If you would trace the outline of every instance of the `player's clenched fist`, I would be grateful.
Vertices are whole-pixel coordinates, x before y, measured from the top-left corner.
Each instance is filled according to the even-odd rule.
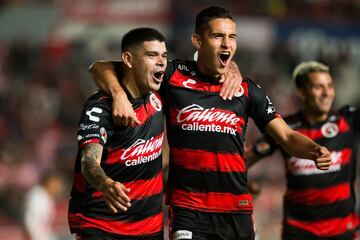
[[[331,164],[331,154],[329,150],[325,147],[319,146],[321,147],[317,147],[313,150],[315,151],[311,153],[313,155],[313,159],[317,168],[321,170],[328,170]]]

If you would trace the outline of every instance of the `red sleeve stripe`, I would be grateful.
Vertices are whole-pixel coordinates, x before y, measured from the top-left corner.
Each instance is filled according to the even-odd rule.
[[[286,219],[286,223],[290,225],[310,232],[313,234],[324,237],[328,237],[342,234],[348,231],[355,229],[359,224],[359,217],[355,214],[350,214],[343,218],[335,218],[323,220],[319,221],[311,222],[300,221],[292,219]]]
[[[174,163],[188,169],[203,171],[210,171],[233,172],[246,172],[246,168],[245,164],[244,159],[241,155],[237,154],[216,153],[203,151],[204,150],[181,149],[171,148],[171,156]]]
[[[244,91],[244,96],[248,97],[249,95],[249,87],[248,82],[244,81],[243,81],[241,85]]]
[[[297,129],[296,131],[300,132],[301,133],[306,136],[307,136],[313,140],[318,140],[316,139],[324,138],[323,134],[321,129]],[[345,118],[344,117],[340,117],[339,121],[337,123],[339,130],[338,128],[339,133],[343,133],[349,131],[350,129],[350,128]]]
[[[84,148],[87,144],[92,143],[100,143],[100,139],[89,139],[83,142],[79,143],[79,147],[80,149]]]
[[[328,204],[347,199],[350,197],[350,187],[349,183],[345,183],[334,186],[323,189],[309,189],[301,191],[297,190],[288,190],[285,196],[285,200],[294,203],[299,203],[307,205]]]
[[[181,190],[172,190],[171,193],[171,204],[177,206],[195,210],[210,212],[229,212],[248,211],[252,211],[252,198],[251,194],[237,194],[215,192],[201,193],[189,192]]]
[[[135,200],[142,199],[148,196],[152,196],[161,193],[163,190],[163,179],[162,172],[160,172],[157,176],[151,179],[145,180],[140,180],[124,183],[122,184],[124,184],[126,188],[130,188],[130,193],[129,191],[128,195],[131,200]],[[93,197],[102,197],[102,192],[98,191],[97,191],[92,194]]]
[[[82,229],[91,228],[100,229],[106,232],[115,233],[113,234],[132,236],[148,235],[160,232],[162,231],[163,219],[162,212],[154,216],[149,217],[140,221],[133,222],[117,221],[106,219],[99,219],[87,217],[82,214],[73,214],[69,213],[69,224],[72,229]]]

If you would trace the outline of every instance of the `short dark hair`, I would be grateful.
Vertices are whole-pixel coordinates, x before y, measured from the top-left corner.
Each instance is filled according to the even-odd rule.
[[[156,40],[160,42],[165,42],[166,40],[165,36],[157,30],[153,28],[148,28],[142,27],[144,28],[136,28],[131,30],[124,35],[122,39],[121,46],[121,51],[123,52],[128,51],[132,48],[146,41],[152,41]]]
[[[292,76],[292,77],[295,82],[297,88],[305,88],[307,84],[309,79],[308,75],[311,73],[316,72],[330,72],[330,71],[329,67],[322,63],[315,61],[306,61],[308,62],[303,62],[297,65],[294,70]]]
[[[201,34],[204,30],[207,24],[212,20],[218,18],[230,19],[233,20],[231,13],[227,10],[221,7],[212,6],[207,8],[206,8],[199,12],[196,17],[195,28],[195,33],[197,34]]]

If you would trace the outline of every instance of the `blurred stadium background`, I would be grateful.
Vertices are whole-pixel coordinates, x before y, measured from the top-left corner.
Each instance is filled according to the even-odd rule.
[[[0,4],[0,214],[0,239],[22,240],[21,221],[23,200],[27,190],[38,182],[42,173],[55,169],[65,180],[65,190],[56,205],[56,218],[53,226],[60,240],[72,239],[67,226],[67,203],[72,180],[73,163],[77,152],[76,137],[77,122],[84,100],[97,89],[88,72],[89,65],[97,59],[119,59],[120,41],[123,34],[133,27],[148,26],[159,28],[168,38],[169,58],[191,58],[194,51],[190,39],[194,24],[194,17],[199,10],[210,5],[222,6],[231,10],[238,24],[238,51],[236,59],[243,76],[249,76],[263,87],[273,101],[280,113],[284,115],[294,112],[298,109],[291,74],[292,69],[299,61],[314,59],[322,61],[331,67],[337,89],[335,108],[347,104],[360,105],[360,0],[148,0],[2,0]],[[256,226],[260,240],[280,240],[282,195],[284,188],[283,163],[275,156],[252,168],[249,177],[259,181],[263,189],[256,199],[255,212]],[[260,133],[250,124],[247,141],[252,142]]]

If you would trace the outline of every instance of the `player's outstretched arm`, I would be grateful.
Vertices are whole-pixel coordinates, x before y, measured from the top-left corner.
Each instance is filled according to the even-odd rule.
[[[237,65],[234,61],[231,61],[231,63],[229,67],[229,71],[224,75],[222,75],[219,82],[223,84],[221,88],[219,96],[220,95],[224,100],[228,99],[231,100],[234,95],[240,91],[243,78]]]
[[[131,206],[130,199],[127,194],[129,193],[130,189],[126,188],[124,185],[119,182],[114,181],[108,177],[100,165],[103,148],[101,144],[95,143],[88,143],[82,151],[81,162],[81,171],[83,175],[90,184],[95,188],[102,192],[106,203],[112,212],[117,213],[118,210],[126,211]]]
[[[104,91],[111,96],[112,96],[113,100],[112,112],[114,123],[126,126],[140,123],[136,116],[131,104],[127,97],[127,96],[123,89],[119,83],[114,67],[113,62],[109,61],[96,61],[90,66],[89,70],[93,79],[96,83],[99,88]]]
[[[266,134],[261,137],[257,139],[250,145],[246,145],[245,150],[245,158],[247,162],[247,166],[250,168],[251,167],[256,163],[265,158],[271,155],[278,149],[278,145],[275,143],[273,139]]]
[[[308,159],[314,160],[317,168],[322,170],[326,170],[330,167],[331,163],[331,156],[329,150],[325,147],[321,146],[313,141],[309,138],[293,130],[280,118],[276,118],[266,125],[266,129],[269,134],[274,138],[276,142],[280,145],[291,155],[299,158]]]

